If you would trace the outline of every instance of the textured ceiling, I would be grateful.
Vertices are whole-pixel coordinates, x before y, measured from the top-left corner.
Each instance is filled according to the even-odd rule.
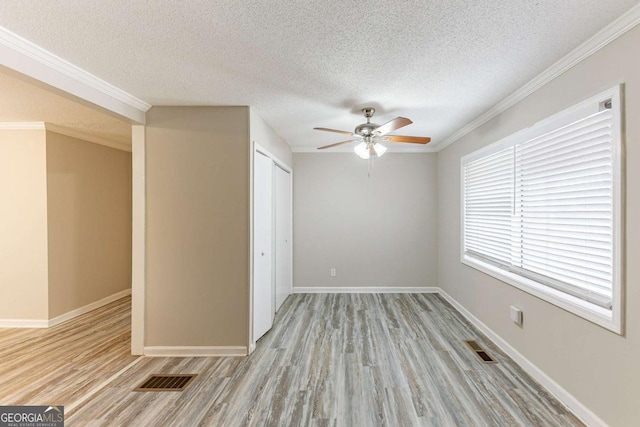
[[[544,0],[354,1],[334,0],[312,1],[289,1],[133,0],[90,1],[82,0],[3,0],[0,4],[0,25],[153,105],[254,105],[267,122],[292,146],[314,147],[341,140],[341,136],[313,131],[311,127],[320,126],[350,130],[361,121],[359,107],[371,104],[380,108],[375,121],[380,124],[397,115],[409,116],[415,123],[401,130],[403,134],[430,136],[438,143],[497,103],[637,3],[633,0]]]
[[[131,124],[99,111],[94,107],[72,100],[65,94],[59,94],[54,90],[38,82],[0,66],[0,122],[46,122],[69,128],[73,128],[124,145],[131,146]]]

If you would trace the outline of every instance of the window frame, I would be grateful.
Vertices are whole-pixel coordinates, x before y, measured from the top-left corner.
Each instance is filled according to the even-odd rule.
[[[622,84],[614,87],[538,122],[531,126],[485,146],[460,158],[460,261],[464,264],[594,323],[620,335],[624,333],[624,218],[624,153],[622,121],[623,108],[622,101]],[[613,194],[612,255],[613,259],[612,284],[612,309],[610,310],[534,280],[497,266],[490,262],[465,253],[465,164],[504,149],[520,144],[581,119],[589,109],[593,109],[609,98],[612,103],[612,153],[613,169],[612,174]]]

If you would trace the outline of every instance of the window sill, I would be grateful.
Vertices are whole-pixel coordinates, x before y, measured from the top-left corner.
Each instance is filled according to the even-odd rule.
[[[462,255],[461,260],[462,263],[493,277],[552,304],[602,327],[618,334],[622,334],[621,322],[620,315],[613,310],[609,310],[560,291],[535,281],[501,269],[497,267],[467,255]]]

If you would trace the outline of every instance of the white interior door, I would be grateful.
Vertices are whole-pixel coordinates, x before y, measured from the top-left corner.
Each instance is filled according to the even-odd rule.
[[[253,342],[257,341],[261,337],[272,327],[273,317],[273,283],[272,279],[273,269],[273,160],[256,151],[254,159],[254,172],[253,183],[254,193],[253,256]]]
[[[274,312],[278,310],[291,291],[291,177],[290,173],[284,170],[276,165],[274,175],[275,183],[274,187],[275,191],[275,295],[275,307]]]

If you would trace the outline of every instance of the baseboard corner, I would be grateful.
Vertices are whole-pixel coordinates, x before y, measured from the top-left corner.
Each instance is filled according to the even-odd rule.
[[[113,294],[99,300],[91,303],[50,319],[48,321],[46,327],[52,327],[60,324],[80,316],[97,309],[117,300],[131,295],[131,288]]]

